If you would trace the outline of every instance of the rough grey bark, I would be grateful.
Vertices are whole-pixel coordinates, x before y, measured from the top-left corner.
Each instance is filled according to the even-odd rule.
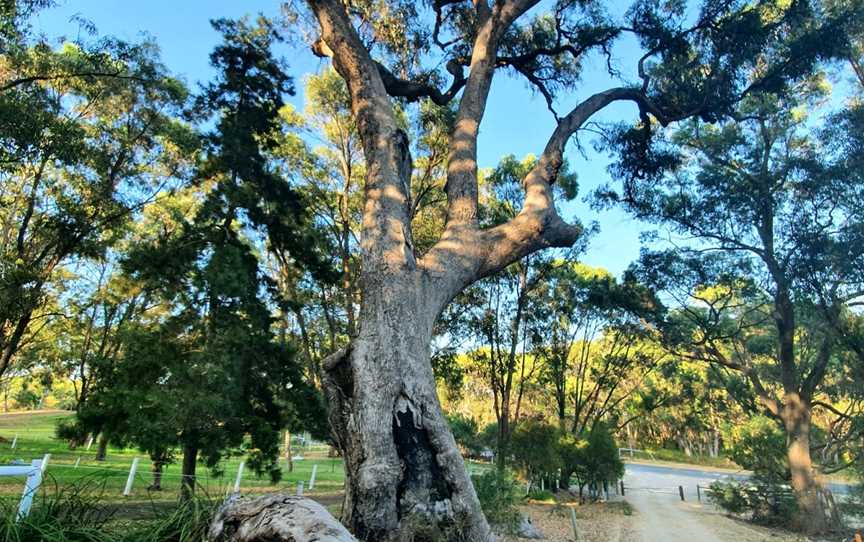
[[[234,496],[225,502],[215,516],[208,533],[208,539],[212,542],[251,542],[274,541],[309,542],[356,542],[355,538],[321,505],[312,500],[301,497],[281,494],[275,494],[249,499]]]

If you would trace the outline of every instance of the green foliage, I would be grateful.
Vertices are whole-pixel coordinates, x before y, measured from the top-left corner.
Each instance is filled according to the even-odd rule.
[[[447,415],[447,419],[452,433],[458,445],[464,449],[470,456],[476,456],[480,453],[482,446],[479,436],[477,422],[472,418],[467,417],[459,414]]]
[[[753,471],[755,476],[766,481],[783,482],[790,480],[790,475],[786,451],[786,436],[775,420],[762,416],[755,416],[743,423],[728,428],[725,437],[730,458],[743,468]]]
[[[599,423],[590,432],[577,439],[570,435],[563,436],[559,444],[563,467],[563,472],[572,473],[582,494],[583,488],[587,487],[599,493],[606,483],[613,484],[624,475],[624,465],[618,454],[618,448],[610,431],[604,424]]]
[[[96,366],[97,387],[78,412],[78,422],[91,431],[104,433],[116,443],[136,445],[158,464],[171,463],[182,449],[186,474],[192,477],[197,457],[214,469],[226,454],[245,452],[248,468],[278,480],[281,474],[277,464],[280,431],[285,425],[322,434],[324,411],[321,399],[295,360],[293,345],[275,336],[272,306],[285,305],[262,268],[249,231],[261,228],[273,245],[289,251],[314,274],[325,269],[314,249],[313,232],[300,195],[267,165],[266,155],[274,143],[269,139],[291,82],[269,50],[277,35],[268,21],[261,19],[255,27],[242,22],[218,21],[213,25],[223,33],[224,41],[210,57],[220,74],[199,99],[198,106],[221,113],[214,132],[206,137],[205,156],[196,173],[204,191],[202,204],[176,216],[176,228],[146,228],[145,237],[129,250],[123,263],[125,273],[144,288],[160,309],[129,324],[122,334],[122,357]]]
[[[21,409],[34,409],[40,403],[40,395],[31,389],[26,384],[15,394],[15,400]]]
[[[508,472],[497,469],[490,469],[479,475],[474,475],[472,479],[481,507],[489,522],[511,529],[516,526],[520,518],[518,508],[521,498],[517,484]]]
[[[559,432],[557,428],[539,420],[526,420],[518,425],[512,436],[510,452],[513,458],[515,467],[526,475],[529,480],[538,480],[542,478],[549,480],[555,478],[558,470],[561,466],[558,451],[558,444]]]
[[[712,501],[729,513],[748,516],[754,522],[770,525],[788,525],[798,510],[796,499],[794,494],[789,486],[772,481],[754,478],[753,481],[739,481],[733,480],[713,482],[709,487],[707,494]]]

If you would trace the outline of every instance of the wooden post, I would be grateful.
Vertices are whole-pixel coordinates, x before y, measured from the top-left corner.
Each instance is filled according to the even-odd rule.
[[[314,464],[312,470],[310,477],[310,479],[308,489],[311,491],[314,487],[317,471],[317,464]]]
[[[681,501],[683,501],[685,500],[683,487],[679,485],[678,488]]]
[[[575,511],[573,507],[569,507],[570,515],[571,525],[573,532],[573,538],[574,542],[578,542],[578,534],[576,518]]]
[[[696,489],[697,487],[697,499],[700,503],[701,501],[701,492],[700,487],[697,483]]]
[[[620,487],[621,493],[620,491],[621,496],[625,496],[625,488],[623,480],[623,478],[620,482]]]
[[[238,466],[237,476],[236,477],[234,487],[234,493],[240,493],[240,488],[245,462],[241,461]]]
[[[135,457],[132,462],[126,484],[123,493],[124,497],[130,495],[135,475],[139,461],[139,457]]]

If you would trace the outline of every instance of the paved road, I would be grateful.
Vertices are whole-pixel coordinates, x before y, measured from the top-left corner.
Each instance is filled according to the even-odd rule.
[[[677,485],[684,486],[686,499],[690,493],[695,500],[696,494],[696,485],[707,486],[713,481],[722,477],[727,478],[732,477],[739,480],[744,480],[749,477],[749,473],[736,473],[721,471],[702,470],[697,467],[683,467],[659,465],[653,465],[638,463],[627,463],[626,468],[627,475],[633,478],[637,484],[641,484],[641,479],[662,483],[671,484],[677,495]],[[848,493],[850,486],[842,483],[829,483],[828,487],[834,494],[841,494]],[[628,481],[625,476],[625,487]]]
[[[720,473],[689,468],[679,468],[628,463],[625,477],[626,499],[635,509],[634,525],[634,541],[647,542],[760,542],[769,540],[765,533],[742,522],[735,521],[722,515],[712,505],[697,502],[696,485],[705,486],[722,474]],[[679,485],[685,488],[685,502],[681,501],[678,492]]]

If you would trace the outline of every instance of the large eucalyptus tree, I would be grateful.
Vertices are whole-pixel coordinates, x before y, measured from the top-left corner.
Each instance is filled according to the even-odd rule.
[[[545,248],[570,246],[580,238],[582,226],[565,222],[556,210],[552,188],[562,166],[566,143],[597,112],[617,101],[635,103],[643,127],[632,145],[645,145],[652,126],[695,116],[709,121],[725,117],[740,98],[756,90],[782,92],[787,82],[808,73],[819,59],[839,52],[844,19],[808,1],[772,2],[706,1],[700,8],[680,2],[637,1],[622,18],[607,16],[601,2],[562,0],[542,5],[537,0],[436,0],[423,3],[375,0],[307,0],[320,32],[312,51],[332,58],[333,66],[347,84],[366,163],[361,241],[360,304],[356,329],[348,345],[323,362],[333,431],[346,460],[347,478],[343,520],[361,540],[393,541],[411,532],[435,532],[449,540],[485,541],[493,539],[437,399],[430,359],[430,343],[436,318],[457,294],[473,282],[498,272],[526,255]],[[522,210],[507,222],[484,230],[478,223],[477,142],[493,78],[502,68],[524,77],[546,100],[558,124],[542,143],[542,153],[522,181],[525,192]],[[409,142],[394,110],[395,102],[425,99],[445,105],[459,95],[459,103],[448,146],[446,224],[440,239],[422,254],[412,241],[412,165]],[[584,98],[565,114],[555,112],[556,98],[562,91],[576,97],[582,61],[593,52],[606,53],[613,76],[611,46],[628,33],[643,50],[632,68],[634,80]],[[445,66],[453,80],[446,91],[438,90],[443,75],[424,66]],[[757,65],[759,76],[747,78]]]

